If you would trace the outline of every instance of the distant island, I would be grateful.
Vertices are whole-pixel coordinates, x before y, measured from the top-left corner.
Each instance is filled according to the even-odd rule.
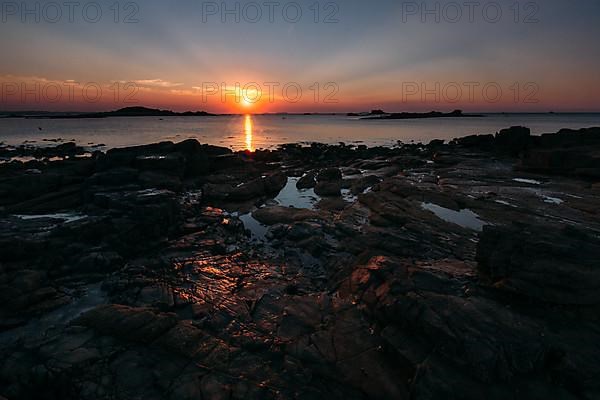
[[[120,117],[174,117],[172,116],[194,117],[217,116],[217,114],[213,114],[203,111],[198,111],[194,112],[190,111],[180,113],[169,110],[163,110],[137,106],[135,107],[128,107],[113,111],[106,112],[86,113],[54,113],[42,112],[38,114],[32,113],[15,113],[4,116],[7,118],[43,119],[78,119],[97,118]]]
[[[449,113],[445,113],[434,111],[423,113],[412,113],[408,112],[396,113],[386,113],[381,110],[374,110],[367,115],[360,115],[362,114],[355,115],[347,114],[350,116],[361,116],[363,120],[391,120],[414,119],[440,118],[447,117],[481,117],[484,115],[472,114],[464,114],[462,110],[455,110]]]

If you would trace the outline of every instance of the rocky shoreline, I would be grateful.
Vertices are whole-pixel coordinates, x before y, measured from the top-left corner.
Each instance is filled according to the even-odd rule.
[[[277,151],[237,152],[188,140],[93,152],[70,143],[46,148],[0,146],[0,157],[17,160],[0,165],[0,399],[468,399],[592,399],[600,397],[600,127],[532,137],[527,128],[514,127],[495,134],[389,148],[342,145],[282,145]]]

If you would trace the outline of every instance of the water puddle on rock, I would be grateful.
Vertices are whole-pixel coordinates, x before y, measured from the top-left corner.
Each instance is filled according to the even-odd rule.
[[[518,207],[506,201],[502,200],[495,200],[496,203],[499,204],[515,208]]]
[[[33,215],[16,215],[14,216],[23,220],[37,220],[46,219],[55,220],[59,220],[67,224],[87,218],[86,215],[71,213],[57,213],[53,214]]]
[[[543,199],[544,203],[551,204],[560,205],[565,202],[564,201],[564,200],[557,198],[544,195],[541,195],[542,199]]]
[[[0,158],[0,164],[8,164],[14,161],[16,162],[20,162],[25,163],[32,161],[37,161],[41,160],[31,156],[14,156],[14,157],[7,158],[9,157],[4,157]]]
[[[342,197],[344,201],[349,203],[353,203],[358,200],[358,196],[353,194],[352,193],[350,189],[342,189],[341,194],[342,192]]]
[[[432,212],[439,218],[443,220],[460,226],[464,228],[471,229],[479,232],[483,231],[483,227],[488,224],[480,219],[478,215],[469,209],[465,209],[457,211],[442,207],[432,203],[422,203],[421,206],[424,209]]]
[[[242,215],[238,217],[242,222],[245,228],[251,232],[251,237],[252,241],[256,241],[263,242],[265,241],[267,230],[268,232],[268,227],[262,224],[252,216],[252,213]],[[236,216],[235,213],[232,215]]]
[[[530,179],[520,178],[516,178],[512,180],[515,182],[522,183],[533,185],[540,185],[543,183],[541,182],[536,180]]]
[[[322,198],[314,193],[314,189],[298,189],[296,185],[300,179],[299,177],[289,177],[286,185],[274,200],[278,204],[285,207],[290,207],[315,210],[315,204]]]
[[[343,200],[348,203],[353,203],[357,201],[358,201],[358,195],[353,194],[351,190],[352,189],[342,189],[342,192],[341,190]],[[367,187],[362,193],[362,194],[366,194],[372,191],[372,187]]]
[[[314,210],[316,203],[322,198],[314,193],[314,189],[298,189],[296,185],[300,178],[298,177],[289,177],[286,185],[273,200],[272,203],[280,206]],[[239,216],[245,228],[251,232],[253,241],[265,242],[268,227],[262,224],[254,218],[251,212]],[[235,212],[232,216],[238,216]]]
[[[534,195],[540,199],[545,204],[557,205],[559,206],[566,202],[562,199],[554,196],[559,195],[566,195],[563,193],[558,193],[550,191],[547,191],[539,189],[527,188],[526,191]]]

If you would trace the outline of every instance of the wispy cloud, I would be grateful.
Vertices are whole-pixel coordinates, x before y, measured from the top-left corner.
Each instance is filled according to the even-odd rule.
[[[140,86],[150,87],[165,88],[171,88],[178,87],[184,85],[181,83],[177,83],[164,80],[160,79],[142,79],[140,80],[134,80],[133,82]]]

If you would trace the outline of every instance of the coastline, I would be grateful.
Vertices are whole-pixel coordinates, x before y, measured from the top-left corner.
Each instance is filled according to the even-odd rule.
[[[600,386],[590,377],[600,373],[594,344],[600,340],[597,317],[600,276],[594,263],[600,253],[600,128],[566,131],[533,137],[527,128],[513,127],[492,135],[474,135],[453,140],[389,147],[357,145],[289,144],[272,151],[240,152],[187,140],[91,152],[71,142],[45,148],[0,149],[3,155],[39,158],[0,164],[0,283],[0,381],[16,399],[49,389],[54,393],[78,393],[83,398],[97,398],[111,393],[120,398],[133,391],[144,397],[184,396],[264,398],[292,398],[298,390],[316,397],[401,398],[411,393],[442,399],[469,387],[490,398],[506,393],[551,393],[562,397],[600,394]]]

